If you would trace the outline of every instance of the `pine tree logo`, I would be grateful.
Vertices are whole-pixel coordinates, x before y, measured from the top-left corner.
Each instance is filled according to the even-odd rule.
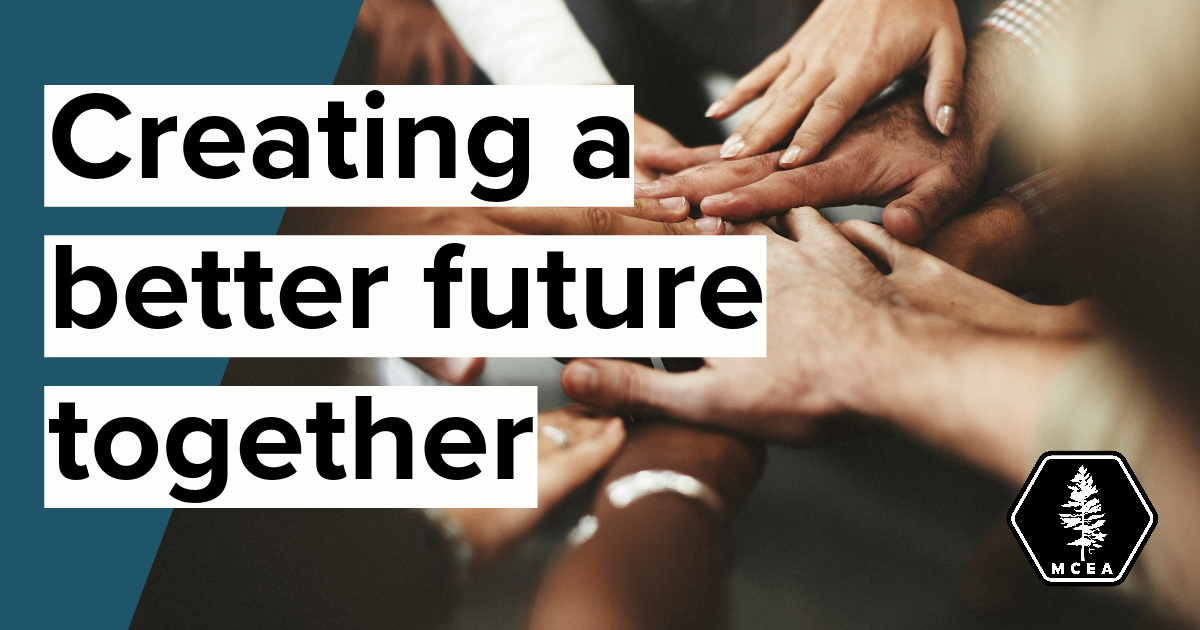
[[[1085,561],[1085,552],[1091,552],[1102,547],[1101,543],[1106,537],[1100,528],[1105,524],[1105,518],[1100,501],[1096,496],[1098,491],[1086,467],[1081,465],[1068,487],[1070,491],[1070,500],[1060,507],[1073,509],[1071,513],[1059,514],[1063,528],[1079,531],[1079,538],[1068,545],[1080,547],[1080,561]]]

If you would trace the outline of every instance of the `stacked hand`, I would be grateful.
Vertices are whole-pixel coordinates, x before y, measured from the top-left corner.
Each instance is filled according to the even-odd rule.
[[[575,489],[582,485],[608,463],[620,449],[625,436],[622,420],[596,412],[580,405],[574,405],[539,414],[539,426],[553,426],[566,436],[565,447],[542,434],[538,436],[538,507],[497,509],[477,508],[450,509],[446,511],[463,526],[464,536],[474,552],[473,566],[476,570],[486,567],[505,550],[531,532],[545,514]]]
[[[782,47],[740,80],[729,93],[710,107],[706,115],[719,119],[729,116],[756,97],[761,97],[719,152],[722,158],[750,157],[766,151],[799,126],[788,148],[777,159],[780,166],[795,167],[812,161],[862,106],[904,72],[920,69],[928,74],[923,107],[929,124],[947,137],[952,133],[963,87],[963,71],[966,49],[955,3],[951,0],[824,0],[796,34]]]
[[[950,138],[943,137],[924,123],[919,94],[913,88],[853,121],[826,149],[820,162],[788,170],[778,169],[778,152],[750,158],[712,164],[635,187],[635,196],[657,198],[684,197],[699,205],[704,214],[739,221],[769,217],[803,205],[821,207],[858,203],[884,205],[883,222],[888,231],[905,243],[919,243],[944,221],[961,210],[976,190],[987,167],[988,150],[992,137],[989,133],[976,134],[970,125],[963,126]],[[686,169],[710,158],[714,148],[642,152],[644,161],[652,168],[665,171]]]
[[[620,360],[582,359],[571,362],[562,373],[562,388],[576,400],[606,408],[645,411],[708,424],[718,424],[738,432],[787,441],[803,437],[810,419],[850,410],[850,394],[841,390],[847,375],[864,376],[872,368],[870,356],[884,355],[881,339],[897,329],[897,313],[912,310],[900,294],[858,249],[812,208],[797,209],[778,219],[779,227],[791,239],[778,236],[762,223],[748,223],[734,227],[737,234],[762,234],[767,236],[767,341],[767,358],[709,358],[699,371],[671,374]]]

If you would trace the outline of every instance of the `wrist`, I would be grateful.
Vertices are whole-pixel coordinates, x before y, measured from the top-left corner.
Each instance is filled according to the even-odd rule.
[[[964,89],[962,114],[973,149],[987,151],[1015,105],[1023,96],[1029,84],[1036,60],[1026,47],[1013,38],[990,29],[980,29],[970,42],[968,57],[964,72]]]
[[[601,486],[602,490],[614,481],[644,470],[668,470],[693,477],[715,491],[725,503],[728,510],[733,510],[743,500],[760,476],[763,464],[763,449],[760,443],[732,435],[666,423],[638,426],[630,431],[624,447],[605,475]],[[597,515],[602,510],[613,509],[604,491],[597,495],[596,503]],[[702,503],[675,493],[655,493],[664,496],[674,495],[673,500],[696,503],[698,509],[705,509]]]

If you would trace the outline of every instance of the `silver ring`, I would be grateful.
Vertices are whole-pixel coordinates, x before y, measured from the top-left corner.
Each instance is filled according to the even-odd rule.
[[[569,444],[569,440],[567,434],[559,428],[551,425],[543,425],[540,430],[542,434],[554,442],[559,448],[564,449],[568,448]]]

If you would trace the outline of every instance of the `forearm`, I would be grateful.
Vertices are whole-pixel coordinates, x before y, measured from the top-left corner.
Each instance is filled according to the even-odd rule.
[[[1034,226],[1018,203],[1010,197],[1002,195],[987,202],[972,212],[953,218],[932,234],[921,247],[927,252],[971,275],[998,286],[1007,286],[1023,277],[1037,256],[1038,236]]]
[[[531,627],[539,630],[652,628],[656,629],[721,627],[725,613],[723,518],[698,501],[672,493],[652,493],[619,510],[608,502],[605,492],[599,492],[592,512],[599,524],[593,537],[570,551],[545,578],[531,614]],[[629,474],[647,469],[666,469],[690,475],[704,482],[722,496],[731,510],[749,490],[761,471],[761,446],[731,436],[669,425],[648,425],[631,431],[627,445],[609,470],[600,487]]]
[[[623,509],[619,514],[598,514],[600,526],[593,538],[570,553],[546,576],[532,611],[530,627],[537,630],[697,629],[722,627],[725,614],[724,589],[723,535],[713,516],[681,497],[662,496],[644,499]]]
[[[889,420],[932,445],[954,453],[1017,484],[1028,474],[1028,454],[1033,445],[1046,394],[1053,378],[1079,346],[1072,341],[1033,339],[981,332],[943,317],[909,312],[896,317],[893,326],[877,346],[870,365],[848,386],[847,405],[853,411]]]

